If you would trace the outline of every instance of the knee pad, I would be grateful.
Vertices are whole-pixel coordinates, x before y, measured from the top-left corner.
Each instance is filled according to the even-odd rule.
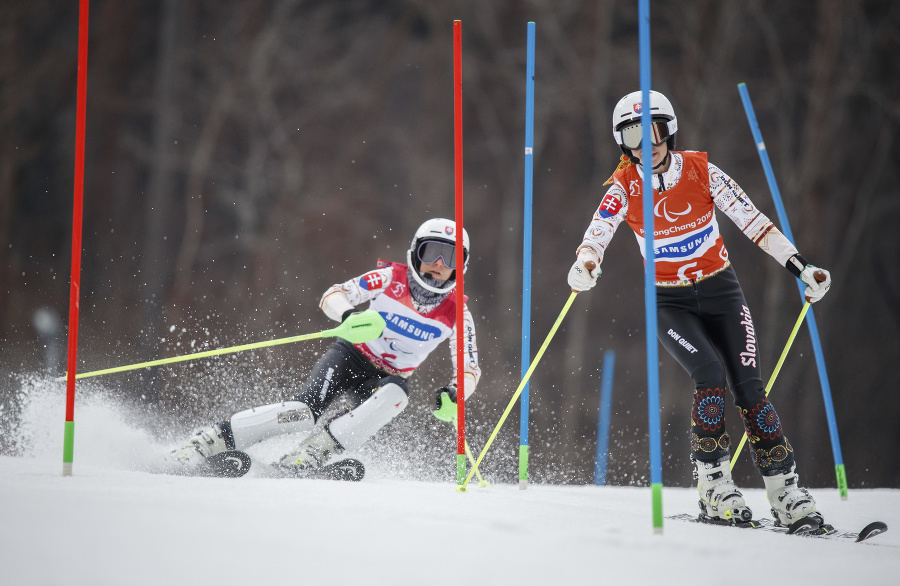
[[[289,401],[249,409],[235,414],[229,420],[234,440],[235,449],[242,450],[265,439],[282,434],[312,431],[315,425],[315,421],[311,410],[305,403],[297,401]]]
[[[753,408],[758,406],[767,400],[763,384],[760,379],[753,379],[734,386],[733,392],[736,404],[742,409],[752,410]]]
[[[726,379],[726,372],[724,367],[719,361],[714,361],[705,364],[697,368],[691,373],[691,377],[697,389],[718,388],[725,389],[727,384]]]
[[[351,411],[337,418],[328,425],[328,429],[334,438],[346,449],[354,449],[360,446],[405,409],[409,401],[405,391],[400,385],[390,382],[377,389],[367,400]]]

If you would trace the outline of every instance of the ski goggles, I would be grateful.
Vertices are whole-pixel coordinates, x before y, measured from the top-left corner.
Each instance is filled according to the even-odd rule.
[[[416,252],[418,260],[427,264],[431,264],[436,262],[440,257],[445,267],[456,270],[456,246],[447,242],[437,241],[423,241],[418,247]]]
[[[623,127],[619,131],[622,145],[629,150],[633,150],[640,149],[643,136],[643,130],[641,122],[636,122]],[[653,146],[658,146],[665,142],[670,137],[667,120],[652,120],[650,130],[650,140]]]

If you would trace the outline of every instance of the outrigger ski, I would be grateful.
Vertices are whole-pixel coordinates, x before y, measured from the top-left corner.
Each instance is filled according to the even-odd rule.
[[[297,470],[275,464],[273,466],[280,476],[307,479],[320,479],[357,482],[363,479],[365,472],[365,468],[362,462],[356,459],[350,458],[345,459],[330,463],[316,469],[302,470]]]

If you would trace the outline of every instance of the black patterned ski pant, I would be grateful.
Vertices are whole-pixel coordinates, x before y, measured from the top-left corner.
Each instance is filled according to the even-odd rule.
[[[658,337],[662,345],[679,363],[692,378],[695,385],[691,418],[691,459],[707,462],[716,462],[730,455],[730,440],[724,425],[725,393],[727,387],[741,413],[753,461],[764,475],[771,475],[790,468],[794,461],[793,449],[784,434],[779,417],[765,395],[759,362],[758,340],[748,306],[733,268],[729,267],[714,276],[684,287],[657,287],[658,319]]]
[[[409,395],[408,382],[401,377],[388,374],[371,364],[355,346],[344,340],[337,340],[330,345],[325,353],[316,363],[293,400],[303,402],[309,407],[317,421],[328,406],[338,397],[346,394],[354,408],[370,397],[376,389],[389,382],[396,383]]]

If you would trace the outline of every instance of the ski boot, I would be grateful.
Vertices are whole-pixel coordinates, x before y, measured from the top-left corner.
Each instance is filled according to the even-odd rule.
[[[763,476],[767,496],[776,525],[783,526],[789,526],[806,517],[818,520],[820,526],[825,524],[821,514],[817,511],[815,501],[806,489],[799,487],[799,479],[794,466],[788,471],[775,471],[774,475]]]
[[[169,459],[183,466],[188,470],[196,470],[206,463],[207,459],[228,450],[220,425],[213,425],[196,430],[190,439],[188,444],[183,447],[172,450],[169,455]]]
[[[732,480],[729,457],[726,457],[717,462],[707,462],[695,461],[694,477],[697,481],[697,488],[701,497],[699,503],[701,511],[699,520],[712,523],[738,525],[750,522],[752,518],[752,511],[748,508],[742,495]]]
[[[297,448],[281,458],[278,465],[286,470],[301,474],[307,471],[312,472],[321,468],[331,459],[332,455],[341,453],[345,450],[334,437],[326,426],[323,430],[307,438]]]

